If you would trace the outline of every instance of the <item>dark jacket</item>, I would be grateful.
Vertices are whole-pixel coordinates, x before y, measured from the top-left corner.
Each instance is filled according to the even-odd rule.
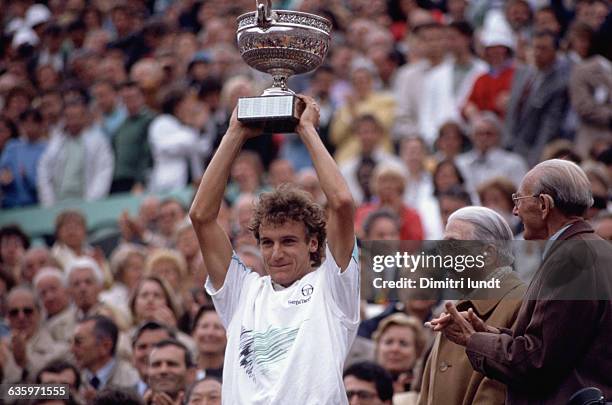
[[[565,404],[573,393],[584,387],[594,386],[602,390],[607,398],[612,398],[612,289],[610,281],[612,270],[612,246],[596,235],[588,223],[580,219],[567,228],[552,246],[529,286],[515,325],[512,330],[502,330],[503,334],[476,333],[468,341],[466,352],[474,369],[508,385],[506,404],[517,405],[537,404],[552,405]]]
[[[505,125],[505,144],[526,158],[531,167],[538,162],[546,144],[552,140],[561,137],[562,124],[569,104],[567,90],[569,74],[566,63],[558,60],[548,72],[540,72],[532,66],[525,66],[516,70],[513,80]]]

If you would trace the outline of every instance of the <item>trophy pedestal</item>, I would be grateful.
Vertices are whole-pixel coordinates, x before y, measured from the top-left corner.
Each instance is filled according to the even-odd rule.
[[[262,125],[265,133],[289,133],[294,132],[303,108],[299,98],[291,94],[286,95],[274,95],[243,98],[238,99],[238,107],[237,116],[238,120],[244,123],[256,125]]]

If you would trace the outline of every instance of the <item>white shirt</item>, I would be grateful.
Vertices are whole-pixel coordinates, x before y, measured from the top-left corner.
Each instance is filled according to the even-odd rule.
[[[197,159],[201,159],[209,153],[212,144],[210,136],[200,137],[196,130],[183,124],[173,116],[166,113],[155,118],[149,126],[148,137],[154,162],[148,191],[156,193],[165,192],[184,187],[187,183],[190,164],[196,177],[202,174],[202,168],[194,163]]]
[[[359,320],[359,262],[356,246],[350,262],[344,273],[336,264],[329,249],[326,249],[326,258],[321,266],[283,290],[274,291],[270,276],[262,277],[248,269],[234,252],[223,286],[216,291],[208,278],[205,289],[210,295],[227,331],[228,341],[225,356],[223,374],[223,404],[290,404],[333,405],[348,404],[342,378],[342,372],[345,359],[355,337]]]
[[[407,182],[403,198],[404,203],[417,211],[420,217],[424,231],[424,236],[426,240],[437,240],[442,237],[444,229],[440,214],[439,204],[433,194],[433,182],[432,177],[428,172],[423,171],[418,181],[411,179]]]
[[[482,155],[479,151],[474,150],[461,154],[456,158],[456,162],[466,181],[468,187],[468,191],[473,192],[477,189],[480,184],[495,177],[505,177],[514,183],[517,188],[524,176],[527,172],[528,168],[525,159],[520,155],[497,148],[493,148]]]
[[[463,123],[460,111],[469,95],[474,83],[478,77],[487,70],[486,64],[478,59],[472,59],[471,64],[460,83],[459,87],[455,93],[453,86],[456,73],[454,69],[458,65],[453,58],[448,58],[442,63],[434,67],[426,73],[423,84],[424,90],[419,105],[419,133],[431,148],[438,136],[439,128],[447,121],[452,120],[458,123]]]

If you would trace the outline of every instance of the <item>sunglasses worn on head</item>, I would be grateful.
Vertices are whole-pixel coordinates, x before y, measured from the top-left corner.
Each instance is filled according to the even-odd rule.
[[[22,308],[14,308],[9,310],[8,313],[9,317],[16,317],[20,312],[24,312],[22,313],[27,316],[31,316],[34,312],[34,308],[30,307],[26,307]]]

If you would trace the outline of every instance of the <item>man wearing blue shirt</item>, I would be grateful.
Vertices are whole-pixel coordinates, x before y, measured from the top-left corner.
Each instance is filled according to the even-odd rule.
[[[20,115],[19,130],[22,137],[9,141],[0,158],[0,182],[2,193],[2,207],[6,208],[24,206],[38,203],[36,186],[37,168],[39,160],[47,145],[46,138],[46,130],[43,125],[43,120],[39,111],[34,109],[28,109]]]

